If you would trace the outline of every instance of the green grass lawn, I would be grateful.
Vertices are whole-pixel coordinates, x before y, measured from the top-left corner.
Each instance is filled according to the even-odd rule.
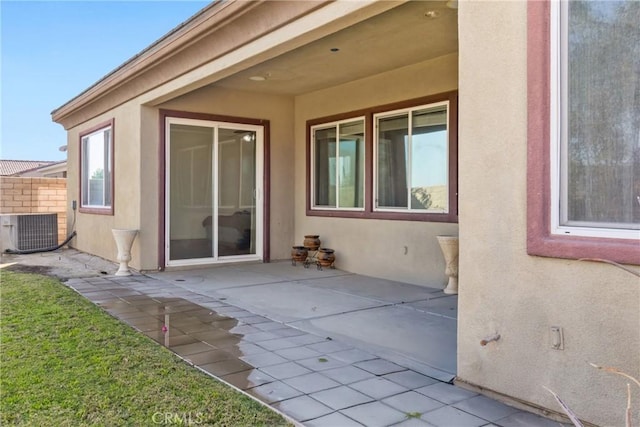
[[[286,421],[274,412],[188,365],[168,350],[113,318],[56,280],[38,275],[1,272],[0,329],[0,425],[74,426],[87,425],[117,426],[194,425],[238,426],[285,425]]]

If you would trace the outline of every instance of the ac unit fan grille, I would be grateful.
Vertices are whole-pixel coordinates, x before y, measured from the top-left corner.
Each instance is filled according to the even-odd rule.
[[[34,215],[22,215],[18,216],[17,248],[20,250],[28,250],[49,248],[57,245],[58,239],[57,214],[39,214]]]

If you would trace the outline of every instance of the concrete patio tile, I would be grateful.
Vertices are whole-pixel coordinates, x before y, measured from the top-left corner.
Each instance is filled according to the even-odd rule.
[[[149,316],[149,313],[140,310],[136,308],[136,311],[131,311],[116,313],[111,312],[111,310],[107,310],[108,312],[113,314],[117,317],[122,320],[133,319],[142,317]]]
[[[436,298],[423,301],[418,301],[407,304],[407,306],[415,308],[415,309],[442,316],[448,317],[454,319],[458,318],[458,295],[449,295],[448,297]]]
[[[306,334],[302,331],[291,327],[284,327],[286,328],[275,329],[270,331],[270,332],[282,337],[295,337]]]
[[[395,395],[382,400],[382,402],[396,409],[405,413],[425,413],[434,410],[443,406],[441,402],[436,401],[413,391]]]
[[[376,375],[383,375],[401,371],[408,370],[407,369],[394,363],[388,361],[383,359],[375,359],[373,360],[356,363],[353,365]]]
[[[332,340],[324,340],[326,341],[308,345],[308,347],[316,351],[323,353],[330,353],[348,350],[352,350],[354,347]]]
[[[369,427],[384,427],[401,422],[406,419],[406,414],[389,407],[379,402],[374,402],[366,404],[360,405],[343,410],[340,412]]]
[[[339,387],[341,384],[319,373],[314,372],[308,374],[286,379],[284,382],[306,394],[312,393],[332,388]]]
[[[251,354],[239,357],[240,359],[256,368],[260,368],[272,365],[275,365],[287,362],[288,360],[274,353],[270,352],[265,352],[263,353]]]
[[[258,345],[268,350],[272,351],[285,349],[287,348],[298,347],[299,345],[293,342],[286,338],[278,338],[276,339],[261,341],[257,342],[257,346]]]
[[[222,336],[210,341],[205,339],[204,341],[216,348],[225,350],[229,348],[234,348],[238,345],[241,340],[241,337],[233,334],[227,334],[226,336]]]
[[[459,387],[444,383],[438,383],[431,385],[414,390],[419,393],[448,405],[477,396],[477,393],[472,392]]]
[[[284,325],[282,323],[278,322],[269,321],[267,322],[259,323],[255,325],[255,327],[263,331],[270,331],[276,329],[282,329]]]
[[[297,397],[302,395],[303,393],[280,381],[275,381],[270,383],[258,386],[247,390],[248,393],[261,400],[267,403],[273,403],[292,398]]]
[[[267,350],[252,343],[240,341],[239,343],[234,346],[225,348],[224,351],[236,357],[246,356],[253,355],[261,353],[267,353]]]
[[[532,413],[520,411],[498,420],[494,421],[494,424],[503,427],[557,427],[564,424],[559,423],[550,419],[545,418]]]
[[[332,353],[331,356],[346,363],[350,364],[363,361],[370,360],[377,358],[377,357],[371,354],[361,350],[357,349],[351,349],[349,350],[344,350]]]
[[[258,329],[250,325],[244,324],[240,325],[238,325],[229,330],[229,332],[236,334],[240,334],[244,335],[261,332]]]
[[[143,333],[148,336],[155,341],[164,346],[168,347],[177,346],[199,342],[200,341],[190,335],[180,334],[175,334],[174,335],[175,331],[171,331],[172,333],[168,336],[160,330],[156,330],[152,331],[148,331]]]
[[[457,408],[471,414],[492,422],[518,412],[520,412],[520,410],[491,399],[485,396],[477,396],[472,398],[455,403],[453,407]]]
[[[309,319],[342,313],[349,311],[375,307],[382,304],[378,301],[345,294],[336,295],[333,291],[303,286],[297,283],[289,282],[281,282],[249,287],[224,289],[219,292],[229,297],[228,302],[236,304],[241,307],[258,314],[265,315],[274,320],[285,323],[305,319]],[[281,297],[286,294],[286,298]]]
[[[320,357],[322,354],[306,347],[295,347],[293,348],[289,348],[275,351],[275,353],[290,360],[298,360],[307,359],[313,357]]]
[[[109,292],[104,292],[100,291],[98,292],[83,293],[83,297],[84,296],[91,301],[96,304],[112,302],[120,299]]]
[[[228,360],[234,358],[232,355],[221,350],[212,350],[185,356],[183,357],[191,363],[195,365],[203,365],[218,362],[224,360]]]
[[[411,418],[408,418],[404,421],[397,424],[394,424],[393,427],[428,427],[433,425],[431,424],[430,424],[420,418],[413,417],[409,417]]]
[[[242,316],[244,314],[254,315],[254,314],[240,308],[230,305],[226,305],[228,306],[224,306],[216,308],[215,310],[218,314],[222,314],[226,315],[230,317],[235,317],[238,315]]]
[[[199,302],[202,306],[211,309],[215,311],[217,308],[222,307],[228,307],[228,304],[216,299],[212,300],[214,301],[206,302]]]
[[[351,384],[348,386],[378,400],[408,391],[406,388],[388,380],[380,377],[373,378]]]
[[[138,307],[124,303],[120,304],[122,305],[113,305],[110,307],[103,306],[103,308],[116,317],[120,317],[121,314],[134,313],[144,313],[138,309]]]
[[[374,299],[387,302],[397,303],[420,300],[428,298],[431,292],[437,291],[437,289],[397,282],[384,279],[360,275],[352,274],[345,276],[305,281],[309,286],[325,289],[329,289],[361,297]]]
[[[223,376],[222,375],[221,379],[232,385],[237,387],[242,390],[246,390],[255,387],[277,381],[276,379],[257,369],[251,369]]]
[[[240,310],[238,311],[227,312],[223,315],[229,316],[241,321],[243,319],[248,317],[252,317],[255,315],[252,313],[244,310]]]
[[[326,338],[320,337],[316,335],[304,333],[302,335],[290,337],[290,341],[294,342],[300,345],[306,345],[320,343],[326,341]],[[278,332],[273,332],[276,333]]]
[[[295,377],[306,374],[311,373],[310,370],[294,362],[288,362],[280,364],[266,366],[259,369],[273,377],[279,380]]]
[[[207,371],[218,377],[252,369],[252,367],[238,359],[230,359],[199,366],[202,369]]]
[[[253,325],[266,322],[270,322],[270,320],[262,316],[254,315],[252,316],[244,317],[242,320],[243,323]]]
[[[399,352],[402,356],[454,375],[456,371],[457,320],[445,317],[421,312],[417,310],[396,305],[378,307],[365,310],[355,310],[326,317],[302,320],[292,324],[299,328],[323,336],[328,336],[344,342],[365,342],[391,354]]]
[[[305,422],[305,426],[310,427],[361,427],[363,425],[349,418],[342,414],[336,412],[331,414]]]
[[[435,426],[442,427],[449,427],[453,426],[460,427],[477,427],[487,425],[487,421],[450,406],[445,406],[422,415],[421,419],[426,422]]]
[[[138,330],[144,332],[156,330],[160,330],[165,323],[158,319],[150,317],[137,317],[135,318],[123,319],[126,323]]]
[[[188,334],[199,332],[209,331],[211,328],[211,326],[201,322],[200,321],[182,322],[176,324],[175,325],[173,321],[169,323],[169,327],[175,327]]]
[[[342,384],[349,384],[360,381],[370,378],[375,378],[375,375],[361,369],[357,368],[353,366],[344,366],[344,367],[327,370],[322,374]]]
[[[311,397],[334,409],[338,410],[365,403],[372,402],[372,398],[346,386],[342,386],[335,388],[321,391],[308,395]]]
[[[434,379],[411,370],[408,370],[384,375],[384,378],[388,379],[409,389],[415,389],[429,385],[434,384],[439,382]]]
[[[324,416],[333,412],[332,409],[313,399],[307,396],[300,396],[295,398],[279,402],[274,405],[274,407],[299,421],[304,421]]]
[[[260,332],[256,333],[248,334],[244,335],[244,340],[256,343],[262,341],[270,340],[275,339],[281,338],[279,336],[269,332]]]
[[[345,366],[345,363],[331,357],[327,355],[320,355],[322,356],[307,358],[309,359],[298,360],[297,362],[302,365],[312,370],[317,371],[322,371],[339,367]]]

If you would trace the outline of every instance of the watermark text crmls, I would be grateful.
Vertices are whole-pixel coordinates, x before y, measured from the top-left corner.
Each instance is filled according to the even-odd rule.
[[[204,414],[199,412],[155,412],[152,416],[152,423],[159,425],[169,425],[190,426],[202,424],[204,420]]]

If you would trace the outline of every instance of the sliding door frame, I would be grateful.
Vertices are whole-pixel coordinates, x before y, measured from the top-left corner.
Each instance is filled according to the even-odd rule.
[[[159,159],[159,173],[158,186],[159,196],[158,253],[158,270],[162,271],[168,266],[167,247],[167,187],[169,178],[167,152],[169,137],[167,130],[168,118],[203,120],[209,122],[217,122],[223,129],[235,125],[248,125],[262,127],[263,144],[262,157],[262,246],[262,254],[255,254],[261,257],[263,262],[270,262],[270,137],[270,128],[268,120],[198,113],[170,110],[160,110],[159,124],[160,128]],[[212,261],[211,265],[223,262],[241,262],[241,258],[229,257],[219,261]],[[195,263],[191,265],[203,265]]]

